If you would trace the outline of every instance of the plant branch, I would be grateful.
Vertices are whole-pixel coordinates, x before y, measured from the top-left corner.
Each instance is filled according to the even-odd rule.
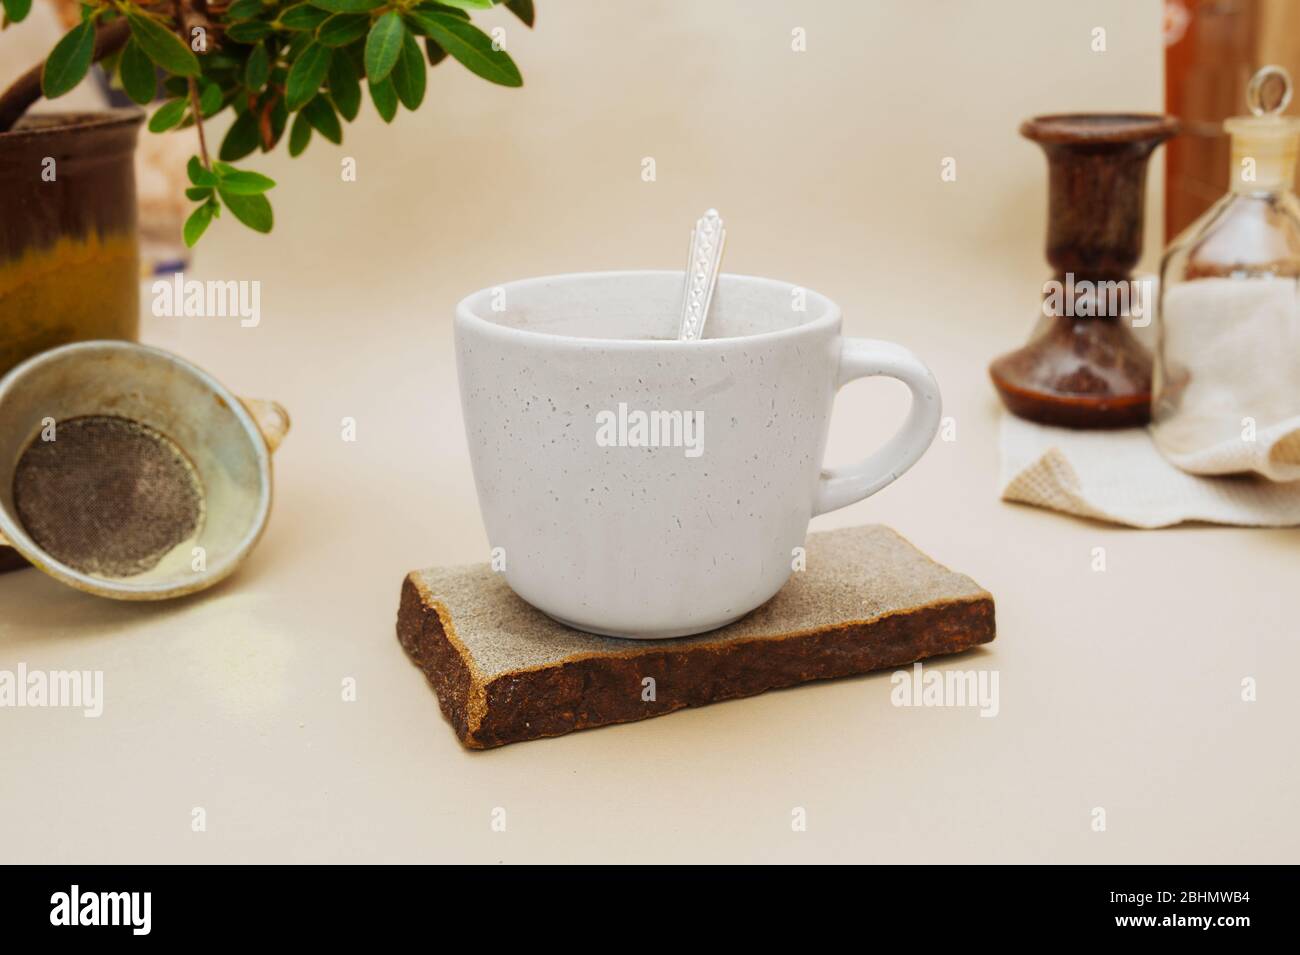
[[[198,135],[201,159],[204,168],[210,171],[212,167],[207,147],[197,79],[189,76],[187,85],[193,121]],[[186,11],[181,0],[173,0],[174,16],[178,33],[183,43],[188,43],[190,25],[186,16]],[[206,11],[206,7],[198,12],[201,18]]]
[[[197,81],[191,76],[188,81],[189,98],[195,126],[198,136],[201,159],[205,169],[211,170],[211,163],[207,147],[201,107]]]
[[[42,95],[41,79],[44,66],[44,61],[17,78],[0,96],[0,133],[8,132],[14,125]],[[123,18],[118,18],[97,29],[92,57],[92,61],[97,61],[118,51],[124,46],[130,35],[129,23]]]

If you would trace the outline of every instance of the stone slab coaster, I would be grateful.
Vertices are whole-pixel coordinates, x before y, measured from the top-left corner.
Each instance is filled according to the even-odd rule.
[[[487,564],[411,572],[403,583],[396,630],[401,644],[432,685],[447,719],[466,748],[481,749],[666,714],[682,708],[754,695],[773,688],[903,666],[923,658],[962,651],[995,638],[993,597],[969,578],[941,567],[888,527],[873,525],[811,534],[807,542],[807,570],[796,572],[775,598],[732,625],[696,637],[641,641],[595,636],[558,624],[520,599]],[[654,678],[654,700],[645,699],[646,678]]]

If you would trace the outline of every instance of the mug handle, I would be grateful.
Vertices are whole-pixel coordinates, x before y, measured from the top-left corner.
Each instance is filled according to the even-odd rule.
[[[844,338],[842,346],[836,392],[847,383],[864,377],[885,376],[899,380],[909,388],[912,398],[909,414],[899,431],[883,446],[863,460],[853,465],[835,468],[823,468],[814,498],[813,517],[863,500],[889,484],[911,467],[929,447],[940,425],[941,399],[938,384],[930,370],[910,351],[892,343],[870,339]]]

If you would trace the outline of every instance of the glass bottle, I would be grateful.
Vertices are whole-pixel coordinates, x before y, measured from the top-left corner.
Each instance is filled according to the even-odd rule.
[[[1172,242],[1162,261],[1153,388],[1153,437],[1166,458],[1185,470],[1208,475],[1256,470],[1278,481],[1300,478],[1300,204],[1292,191],[1300,133],[1300,119],[1280,115],[1291,99],[1291,79],[1284,69],[1269,66],[1254,74],[1247,93],[1252,115],[1228,118],[1223,126],[1231,138],[1231,190]],[[1271,110],[1264,107],[1265,88],[1281,83],[1283,90]]]

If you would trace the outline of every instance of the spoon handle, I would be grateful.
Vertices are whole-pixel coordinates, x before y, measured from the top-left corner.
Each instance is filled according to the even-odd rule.
[[[688,341],[701,339],[718,276],[726,233],[721,217],[715,209],[709,209],[697,222],[691,236],[679,335],[679,340]]]

